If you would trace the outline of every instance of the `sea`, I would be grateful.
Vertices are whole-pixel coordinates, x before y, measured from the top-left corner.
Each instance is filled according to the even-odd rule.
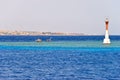
[[[104,37],[105,36],[102,35],[98,36],[0,36],[0,80],[120,80],[120,36],[118,35],[112,35],[110,36],[111,42],[112,43],[108,45],[104,45],[103,42]],[[42,42],[36,42],[37,39],[42,39]],[[51,41],[49,42],[45,41],[51,37]]]

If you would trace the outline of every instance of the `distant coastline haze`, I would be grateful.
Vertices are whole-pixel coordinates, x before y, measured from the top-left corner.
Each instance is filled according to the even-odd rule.
[[[120,4],[120,1],[119,0],[113,1],[115,0],[1,0],[0,3],[0,30],[20,31],[24,31],[49,32],[62,32],[77,33],[81,33],[97,35],[104,35],[105,33],[105,24],[104,22],[107,17],[109,20],[109,34],[112,35],[120,35],[119,29],[120,23],[120,15],[119,17],[120,12],[118,8],[120,7],[119,2]]]

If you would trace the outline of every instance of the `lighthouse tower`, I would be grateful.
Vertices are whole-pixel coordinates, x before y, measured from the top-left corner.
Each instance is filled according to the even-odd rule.
[[[108,27],[109,22],[107,18],[106,17],[105,23],[106,27],[106,31],[104,41],[103,39],[103,44],[110,44],[111,43],[109,38]]]

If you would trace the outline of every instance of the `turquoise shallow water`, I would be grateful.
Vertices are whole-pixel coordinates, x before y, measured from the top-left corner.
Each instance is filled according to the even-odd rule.
[[[58,41],[54,42],[39,42],[41,43],[33,42],[0,42],[0,49],[29,49],[38,50],[36,49],[40,50],[38,49],[45,50],[54,50],[54,49],[58,50],[56,49],[61,50],[65,50],[78,49],[76,50],[83,49],[83,50],[86,49],[92,50],[93,49],[99,50],[97,49],[102,50],[102,49],[106,50],[111,49],[119,50],[120,46],[120,41],[114,41],[109,45],[105,45],[101,42],[103,41],[61,41],[57,42]]]
[[[0,42],[0,80],[120,80],[120,41],[111,41],[113,42],[109,45],[104,45],[103,46],[102,41],[55,41],[51,42],[43,42],[39,43],[35,42]]]

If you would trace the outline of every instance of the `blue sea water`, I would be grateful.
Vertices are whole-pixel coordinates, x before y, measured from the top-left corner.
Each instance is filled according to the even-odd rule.
[[[102,42],[103,38],[104,40],[104,36],[0,36],[0,80],[120,80],[120,36],[111,36],[111,42],[113,42],[109,45],[103,45]],[[36,38],[37,39],[40,38],[44,41],[39,43],[35,42]],[[52,37],[52,41],[50,42],[46,42],[46,39],[50,38],[51,37]]]

